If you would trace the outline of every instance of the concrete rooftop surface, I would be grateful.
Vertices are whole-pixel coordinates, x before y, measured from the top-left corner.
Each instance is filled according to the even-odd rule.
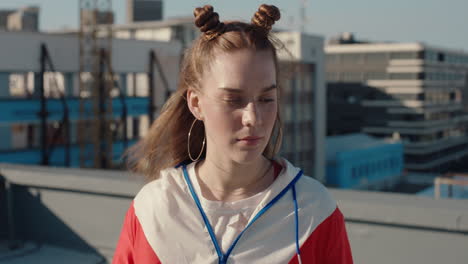
[[[120,231],[125,214],[133,198],[144,183],[142,178],[120,171],[57,168],[47,167],[0,164],[0,263],[24,264],[51,263],[110,263]],[[347,229],[355,263],[375,263],[384,264],[405,263],[418,264],[441,263],[468,264],[468,202],[464,200],[441,199],[401,194],[361,191],[349,191],[330,189],[346,219]]]

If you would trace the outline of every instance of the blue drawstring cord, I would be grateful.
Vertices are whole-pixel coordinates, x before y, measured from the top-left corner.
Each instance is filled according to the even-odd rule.
[[[300,264],[302,264],[300,253],[299,236],[299,222],[298,205],[296,195],[296,190],[295,186],[296,185],[292,186],[292,192],[295,209],[295,231],[296,247],[296,251],[298,256],[298,260]]]
[[[276,196],[263,208],[258,212],[252,220],[237,237],[231,245],[225,254],[223,254],[220,247],[218,243],[214,232],[208,218],[205,213],[202,207],[199,199],[194,189],[190,179],[187,171],[186,164],[178,164],[181,165],[183,170],[184,178],[189,188],[189,190],[202,216],[203,220],[211,238],[213,244],[216,250],[220,264],[224,264],[228,262],[227,261],[232,251],[243,234],[253,223],[271,207],[291,188],[293,192],[293,198],[295,206],[295,214],[296,236],[296,251],[298,255],[299,263],[301,263],[298,236],[299,238],[298,229],[298,211],[296,195],[295,188],[295,184],[303,174],[302,169],[289,184]]]
[[[202,207],[199,199],[194,189],[187,172],[185,164],[182,164],[183,171],[185,180],[188,186],[193,199],[195,202],[201,214],[206,227],[208,231],[215,248],[219,259],[220,261],[219,263],[226,263],[221,261],[224,256],[217,242],[217,241],[216,237],[208,218],[205,213]]]

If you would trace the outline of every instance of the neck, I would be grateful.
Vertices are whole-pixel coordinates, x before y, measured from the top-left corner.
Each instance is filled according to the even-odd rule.
[[[269,160],[262,156],[257,161],[246,164],[240,164],[232,162],[228,163],[222,162],[216,159],[210,159],[208,155],[205,160],[199,162],[196,167],[197,174],[202,194],[206,199],[222,201],[235,201],[249,197],[263,190],[269,186],[274,179],[273,170]]]

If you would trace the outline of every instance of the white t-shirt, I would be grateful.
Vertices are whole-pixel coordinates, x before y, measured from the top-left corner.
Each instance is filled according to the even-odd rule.
[[[193,185],[204,211],[208,218],[215,234],[218,243],[223,253],[225,253],[237,237],[243,230],[249,222],[252,214],[273,184],[272,184],[264,190],[254,195],[247,198],[231,202],[216,201],[208,200],[202,196],[199,181],[197,175],[189,175],[191,181]]]

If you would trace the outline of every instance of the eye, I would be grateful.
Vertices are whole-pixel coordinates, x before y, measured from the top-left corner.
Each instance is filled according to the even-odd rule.
[[[260,100],[258,101],[265,103],[267,103],[275,101],[274,98],[260,98]]]
[[[242,100],[238,98],[228,98],[224,100],[227,102],[239,102]]]
[[[230,105],[234,106],[238,106],[242,105],[243,101],[242,98],[230,97],[223,100]]]

